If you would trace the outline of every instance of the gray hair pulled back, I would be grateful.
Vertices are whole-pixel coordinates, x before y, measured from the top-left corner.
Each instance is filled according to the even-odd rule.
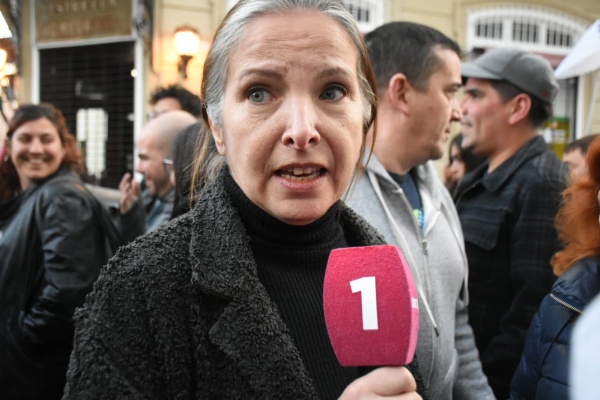
[[[355,44],[360,56],[358,70],[361,92],[364,108],[364,119],[365,133],[373,122],[374,110],[376,103],[373,87],[366,76],[371,70],[367,52],[360,31],[356,22],[340,0],[240,0],[229,12],[218,29],[204,66],[204,73],[201,91],[205,110],[204,119],[210,119],[212,123],[218,127],[222,127],[223,119],[224,95],[230,54],[241,38],[247,25],[258,17],[272,13],[311,10],[322,12],[340,23]],[[369,72],[365,71],[365,61],[368,66]]]

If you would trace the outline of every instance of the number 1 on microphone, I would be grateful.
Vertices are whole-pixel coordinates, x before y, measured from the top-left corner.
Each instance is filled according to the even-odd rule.
[[[362,312],[363,330],[378,330],[377,298],[376,291],[376,281],[374,276],[370,276],[354,280],[350,282],[352,293],[360,292],[361,296]]]

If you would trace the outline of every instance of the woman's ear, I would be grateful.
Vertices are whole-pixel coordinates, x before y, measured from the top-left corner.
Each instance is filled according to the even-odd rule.
[[[214,124],[213,124],[211,120],[209,120],[209,124],[210,128],[216,147],[217,150],[220,155],[225,156],[227,152],[226,151],[226,147],[222,129]]]

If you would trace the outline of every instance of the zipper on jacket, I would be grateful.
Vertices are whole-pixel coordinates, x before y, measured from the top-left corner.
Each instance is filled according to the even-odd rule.
[[[554,293],[550,293],[550,297],[560,304],[573,311],[579,314],[583,314],[583,311],[573,306],[558,298]]]
[[[401,249],[404,249],[409,265],[416,265],[409,247],[403,235],[392,216],[388,206],[383,196],[377,176],[372,170],[368,170],[367,175],[370,181],[374,191],[382,206],[391,226],[392,232]],[[425,290],[422,285],[426,282],[416,268],[415,273],[416,277],[415,282],[418,295],[430,321],[433,330],[432,335],[432,353],[430,369],[430,373],[426,380],[426,384],[430,383],[433,373],[437,355],[436,350],[439,337],[439,330],[432,312],[429,306]],[[416,218],[412,217],[411,220],[419,241],[421,241],[425,257],[425,263],[428,264],[427,253],[427,245],[424,233],[417,222]],[[409,210],[413,209],[403,191],[396,182],[392,181],[397,188],[393,193],[400,195],[400,200]]]

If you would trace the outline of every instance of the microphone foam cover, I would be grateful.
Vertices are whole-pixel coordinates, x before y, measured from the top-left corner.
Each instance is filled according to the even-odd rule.
[[[409,267],[402,253],[398,247],[390,245],[382,245],[336,249],[332,251],[329,258],[325,275],[323,296],[325,320],[332,346],[340,364],[344,366],[365,366],[406,365],[412,361],[416,348],[419,323],[418,298],[416,287]]]

